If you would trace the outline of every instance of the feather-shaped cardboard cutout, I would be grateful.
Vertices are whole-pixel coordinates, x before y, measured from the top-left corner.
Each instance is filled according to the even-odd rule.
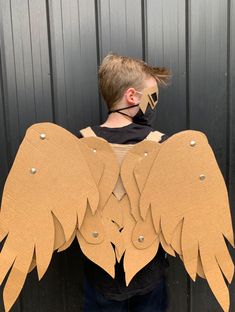
[[[41,123],[33,125],[27,129],[26,134],[20,146],[4,186],[1,204],[0,218],[1,240],[6,239],[0,254],[0,280],[1,284],[6,274],[10,271],[3,294],[5,308],[8,312],[23,286],[27,273],[36,265],[39,279],[44,275],[51,260],[53,250],[61,245],[69,242],[76,228],[81,227],[86,211],[88,201],[93,213],[98,209],[99,195],[98,187],[83,155],[91,153],[90,148],[70,132],[61,127],[51,123]],[[96,166],[99,172],[99,164],[95,158]],[[55,217],[57,221],[57,227],[54,221]],[[64,232],[61,234],[61,227]]]
[[[160,138],[156,133],[145,140],[132,146],[110,144],[102,138],[90,137],[80,139],[65,129],[53,123],[43,122],[29,127],[16,155],[15,159],[6,181],[3,192],[0,215],[0,240],[5,239],[0,255],[0,282],[10,273],[3,292],[5,309],[8,312],[22,289],[26,276],[36,266],[39,279],[45,274],[54,250],[61,251],[69,247],[76,236],[84,254],[114,277],[114,265],[124,254],[124,267],[127,285],[139,270],[152,260],[156,254],[160,243],[167,253],[173,256],[177,253],[182,260],[189,275],[195,280],[196,274],[207,279],[208,283],[224,311],[229,311],[229,294],[222,273],[230,284],[235,270],[227,249],[225,238],[234,246],[233,232],[227,191],[225,183],[212,150],[205,135],[201,131],[187,130],[175,134],[162,143],[157,143]]]
[[[227,191],[223,176],[220,171],[213,152],[208,142],[207,138],[203,133],[198,131],[188,130],[176,134],[169,138],[162,146],[154,161],[149,175],[140,198],[140,207],[141,215],[145,220],[148,210],[151,209],[154,220],[161,220],[154,223],[156,232],[158,233],[162,232],[167,244],[171,245],[176,252],[179,248],[175,246],[175,234],[180,234],[181,249],[183,262],[187,271],[194,281],[198,268],[199,254],[200,256],[202,270],[199,269],[201,274],[205,276],[212,290],[225,312],[229,310],[229,296],[228,289],[223,277],[223,273],[230,284],[234,273],[234,265],[226,247],[225,237],[234,248],[234,239]],[[174,232],[179,223],[182,223],[182,230]]]

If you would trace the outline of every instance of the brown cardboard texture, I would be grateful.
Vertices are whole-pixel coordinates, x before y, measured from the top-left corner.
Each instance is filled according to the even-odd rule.
[[[191,278],[195,280],[196,274],[207,279],[210,287],[225,312],[229,310],[229,294],[223,275],[230,284],[234,273],[234,266],[226,245],[225,237],[234,248],[234,239],[226,185],[206,136],[201,131],[187,130],[176,133],[162,143],[158,143],[162,134],[157,131],[153,132],[143,141],[134,145],[109,144],[106,140],[96,137],[89,127],[81,132],[86,137],[79,139],[65,128],[49,122],[35,124],[29,127],[19,148],[4,187],[0,215],[0,240],[6,239],[0,254],[0,282],[10,272],[3,292],[5,310],[9,311],[21,291],[27,275],[33,268],[37,267],[39,279],[45,274],[54,250],[61,251],[69,247],[76,236],[84,254],[114,278],[114,265],[124,254],[124,267],[127,286],[135,274],[156,256],[160,242],[166,252],[173,256],[178,254]]]
[[[159,94],[158,86],[156,84],[156,88],[155,86],[151,87],[145,88],[141,91],[142,94],[139,106],[142,112],[145,113],[146,110],[148,105],[150,105],[151,109],[154,109],[158,102],[158,98]]]
[[[4,187],[1,205],[0,220],[0,240],[6,239],[0,254],[0,281],[1,283],[9,270],[11,270],[3,292],[5,308],[7,312],[18,296],[23,285],[27,274],[33,267],[33,254],[35,249],[37,269],[40,280],[44,274],[51,260],[53,250],[71,239],[77,225],[81,225],[89,202],[93,214],[97,209],[99,201],[99,191],[89,168],[84,158],[83,154],[88,147],[81,142],[77,143],[78,139],[65,129],[50,123],[43,123],[30,126],[19,148],[13,164],[9,173]],[[64,233],[61,238],[61,230],[56,232],[59,227],[54,225],[54,218],[58,219]],[[99,167],[96,159],[96,166]]]

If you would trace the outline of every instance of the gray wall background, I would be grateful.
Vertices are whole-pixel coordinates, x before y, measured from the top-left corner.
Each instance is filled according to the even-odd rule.
[[[0,0],[0,187],[2,191],[6,177],[27,127],[36,122],[47,121],[55,122],[76,134],[79,129],[88,125],[100,123],[106,116],[105,108],[98,91],[97,78],[97,68],[104,56],[110,51],[143,59],[153,65],[170,67],[173,72],[172,85],[165,89],[161,89],[155,126],[157,130],[170,134],[186,129],[194,129],[202,131],[206,134],[211,145],[228,187],[233,218],[235,217],[235,0],[69,0]],[[12,310],[17,312],[46,311],[82,311],[82,257],[76,241],[68,251],[53,256],[50,268],[38,284],[36,270],[30,274],[20,296]],[[216,312],[221,310],[205,281],[199,278],[196,283],[190,280],[179,260],[170,257],[170,269],[168,275],[168,289],[170,297],[170,311]],[[235,311],[235,281],[230,285],[231,303],[231,311]],[[234,251],[230,249],[234,259]]]

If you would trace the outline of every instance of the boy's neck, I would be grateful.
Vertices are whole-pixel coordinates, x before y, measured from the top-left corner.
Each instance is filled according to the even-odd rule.
[[[104,127],[106,127],[113,128],[125,126],[130,124],[134,121],[132,121],[132,117],[130,116],[123,115],[117,112],[114,112],[109,115],[107,119],[104,123],[99,126]]]

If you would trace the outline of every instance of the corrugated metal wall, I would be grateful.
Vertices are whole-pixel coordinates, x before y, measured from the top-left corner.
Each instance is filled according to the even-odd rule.
[[[142,58],[151,64],[170,67],[173,72],[172,86],[160,91],[156,129],[162,132],[171,134],[186,129],[201,130],[207,135],[227,184],[229,191],[233,216],[235,221],[235,20],[235,0],[98,0],[0,0],[0,166],[0,186],[2,190],[6,177],[20,143],[28,126],[35,122],[52,121],[68,129],[76,134],[79,129],[90,124],[100,123],[105,117],[105,108],[98,92],[97,77],[97,67],[105,55],[110,51],[126,55]],[[18,312],[45,311],[54,312],[81,311],[82,301],[81,283],[82,277],[82,259],[75,241],[71,248],[62,254],[54,255],[51,265],[41,282],[37,284],[37,277],[35,269],[30,275],[19,299],[12,310]],[[221,311],[206,282],[200,278],[196,284],[189,279],[180,261],[170,258],[171,266],[168,276],[168,289],[170,296],[170,312],[196,311]],[[231,311],[235,311],[235,282],[230,286],[231,300]]]

